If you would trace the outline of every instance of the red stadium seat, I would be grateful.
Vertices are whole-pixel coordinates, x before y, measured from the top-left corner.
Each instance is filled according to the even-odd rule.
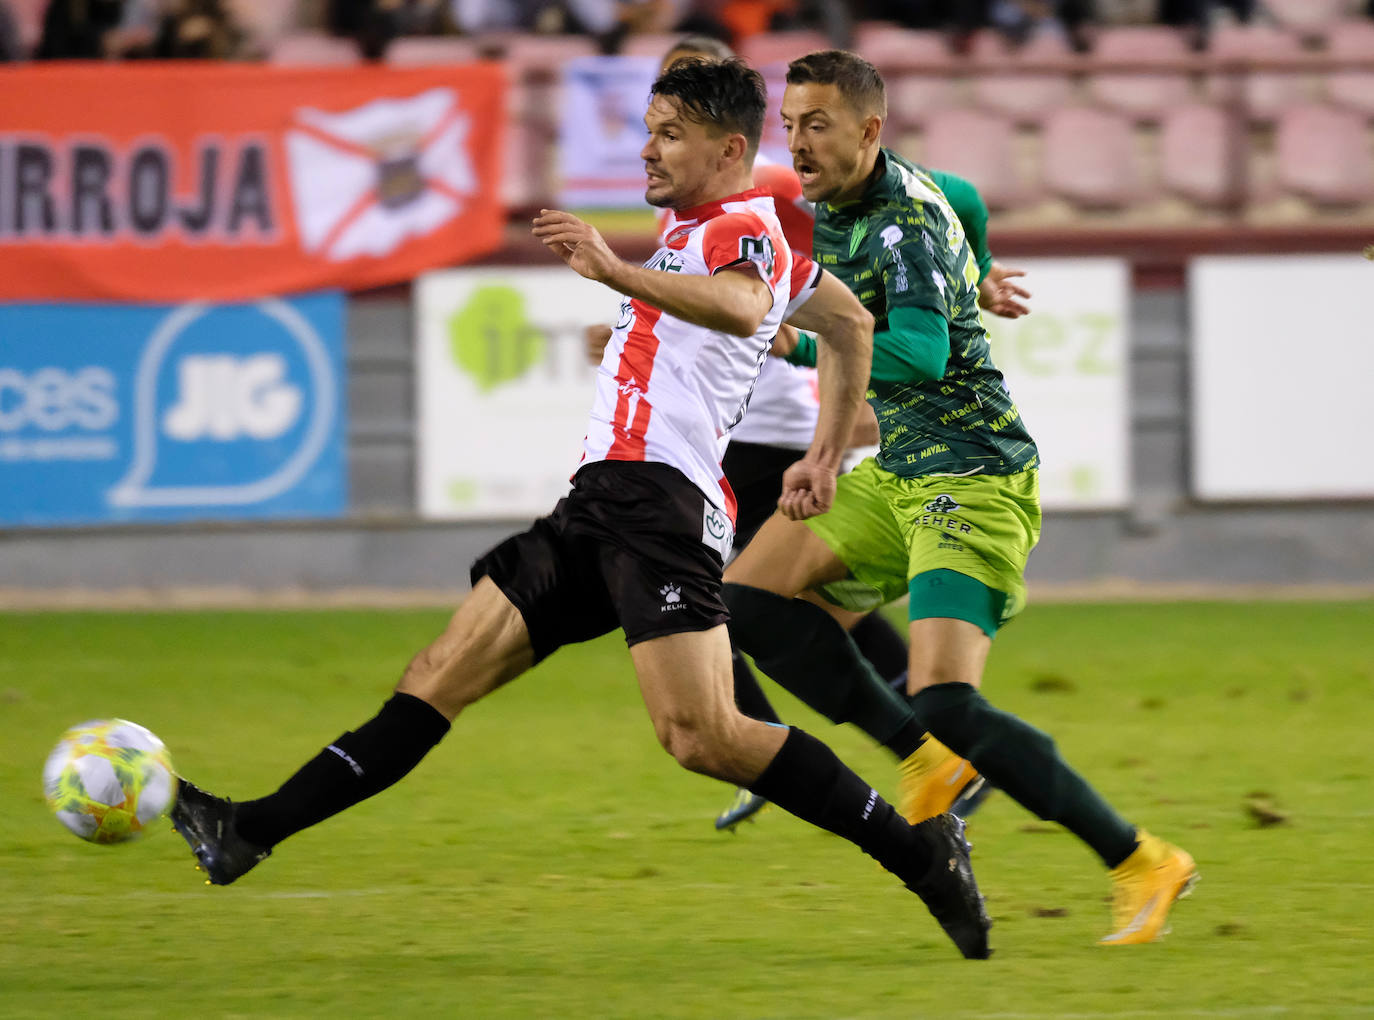
[[[272,63],[280,65],[321,66],[348,66],[362,63],[362,57],[356,42],[351,39],[339,38],[319,33],[298,33],[283,36],[271,44],[269,58]]]
[[[1048,112],[1066,105],[1072,97],[1073,85],[1067,73],[1026,72],[1001,74],[981,74],[974,79],[973,88],[974,101],[984,108],[1006,115],[1022,123],[1036,123]],[[1039,33],[1023,46],[1013,50],[1005,48],[995,58],[1013,73],[1019,61],[1071,60],[1075,58],[1065,39],[1055,33]],[[980,32],[975,38],[974,51],[980,58],[993,59],[996,52],[995,44]]]
[[[760,69],[773,64],[785,64],[810,52],[834,48],[828,38],[822,33],[810,31],[763,33],[746,38],[739,48],[740,56],[753,66]]]
[[[1009,120],[997,114],[970,108],[952,108],[933,111],[927,120],[923,134],[922,165],[955,173],[966,178],[975,184],[990,209],[1007,209],[1027,200],[1027,191],[1018,177],[1014,155],[1014,130]]]
[[[1113,73],[1109,69],[1114,62],[1161,63],[1187,57],[1189,53],[1187,41],[1176,28],[1158,27],[1105,27],[1100,30],[1093,51],[1093,62],[1104,69],[1094,72],[1089,82],[1089,92],[1096,101],[1109,108],[1141,118],[1157,120],[1173,108],[1190,101],[1192,90],[1188,77],[1181,73]]]
[[[619,51],[623,56],[648,56],[660,61],[686,33],[642,33],[630,35],[626,38]]]
[[[43,19],[49,0],[8,0],[15,19],[21,48],[26,53],[31,53],[37,46],[41,38]]]
[[[1045,120],[1042,142],[1044,149],[1044,185],[1050,191],[1086,209],[1120,209],[1140,198],[1142,189],[1133,132],[1127,120],[1119,115],[1089,107],[1069,107],[1052,112]]]
[[[1224,205],[1237,197],[1239,172],[1243,167],[1236,162],[1245,158],[1235,119],[1222,109],[1212,104],[1190,103],[1169,111],[1162,121],[1160,133],[1160,164],[1161,184],[1166,192],[1178,195],[1196,204],[1210,206]]]
[[[409,36],[395,39],[386,50],[385,63],[398,67],[443,65],[467,63],[480,59],[479,45],[471,38],[452,36]]]
[[[1241,73],[1236,93],[1237,81],[1233,75],[1222,72],[1208,77],[1207,90],[1209,96],[1220,102],[1240,102],[1251,118],[1270,121],[1285,107],[1302,100],[1309,84],[1304,75],[1280,72],[1253,71]],[[1264,25],[1236,25],[1218,27],[1211,40],[1209,54],[1216,59],[1281,58],[1298,56],[1303,52],[1301,40],[1293,33],[1276,27]]]
[[[1353,205],[1374,199],[1374,158],[1371,154],[1370,136],[1363,118],[1351,112],[1324,105],[1307,103],[1288,108],[1279,115],[1276,138],[1276,171],[1280,188],[1323,205]]]
[[[1368,71],[1334,71],[1328,74],[1326,81],[1326,93],[1329,99],[1338,104],[1360,112],[1368,116],[1374,116],[1374,66]],[[1326,35],[1326,49],[1329,54],[1336,57],[1367,59],[1374,63],[1374,21],[1351,21],[1334,24]]]
[[[852,49],[886,74],[890,71],[896,73],[916,67],[936,67],[947,66],[955,59],[944,34],[937,31],[909,29],[881,22],[862,22],[857,26]]]

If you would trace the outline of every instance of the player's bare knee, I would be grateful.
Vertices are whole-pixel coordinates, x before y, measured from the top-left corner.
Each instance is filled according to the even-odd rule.
[[[659,729],[659,738],[664,747],[683,768],[695,773],[716,778],[726,778],[731,771],[728,760],[727,742],[711,727],[680,719],[669,719]]]

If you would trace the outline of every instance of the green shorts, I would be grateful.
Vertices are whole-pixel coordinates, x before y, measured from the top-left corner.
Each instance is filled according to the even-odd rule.
[[[824,586],[819,593],[836,604],[855,611],[867,611],[906,595],[913,579],[933,571],[953,571],[1002,594],[994,623],[1003,623],[1021,611],[1027,603],[1024,570],[1030,551],[1038,540],[1041,524],[1037,471],[1033,468],[1012,475],[932,476],[905,478],[881,469],[871,457],[838,479],[838,490],[831,511],[806,522],[849,569],[851,578]],[[962,613],[939,611],[938,602],[923,598],[920,606],[913,604],[913,619],[949,615],[967,619]]]

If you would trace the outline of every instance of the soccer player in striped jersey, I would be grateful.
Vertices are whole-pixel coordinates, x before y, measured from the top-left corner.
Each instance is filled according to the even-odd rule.
[[[871,317],[835,277],[809,270],[814,285],[792,300],[792,258],[768,196],[753,188],[750,172],[766,106],[762,77],[738,61],[681,64],[656,80],[646,119],[646,199],[674,210],[677,224],[644,267],[618,259],[594,228],[569,213],[545,209],[534,222],[534,235],[572,269],[623,294],[620,314],[601,365],[581,458],[570,493],[545,517],[480,557],[470,572],[474,588],[442,634],[410,662],[393,696],[373,719],[336,739],[268,797],[234,804],[183,781],[171,818],[214,884],[228,884],[256,865],[283,839],[397,783],[441,740],[460,711],[519,676],[563,645],[623,629],[651,721],[664,748],[686,769],[753,789],[792,814],[854,842],[917,893],[965,957],[986,958],[989,920],[970,867],[962,822],[948,813],[912,826],[820,741],[799,730],[749,719],[734,707],[721,575],[733,534],[734,500],[719,461],[784,316],[824,337],[819,420],[812,445],[786,475],[780,507],[796,521],[822,513],[831,505],[838,466],[862,401],[871,349]]]

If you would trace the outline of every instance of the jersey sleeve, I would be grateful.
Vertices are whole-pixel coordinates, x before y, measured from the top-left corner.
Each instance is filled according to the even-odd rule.
[[[708,273],[712,275],[722,270],[752,264],[771,289],[785,282],[777,280],[777,253],[771,236],[762,220],[745,213],[729,213],[710,220],[703,228],[701,251]]]
[[[805,255],[794,252],[793,258],[789,300],[784,317],[784,321],[804,305],[814,293],[820,281],[821,267]]]
[[[904,217],[888,216],[870,243],[874,278],[881,281],[885,294],[887,311],[898,308],[925,308],[938,312],[948,318],[945,277],[935,259],[933,249],[935,242],[928,229],[908,222],[918,217]]]
[[[980,282],[990,269],[992,258],[987,240],[988,209],[977,189],[971,182],[954,174],[931,169],[930,176],[945,195],[964,228],[967,240],[973,252],[980,271]]]

